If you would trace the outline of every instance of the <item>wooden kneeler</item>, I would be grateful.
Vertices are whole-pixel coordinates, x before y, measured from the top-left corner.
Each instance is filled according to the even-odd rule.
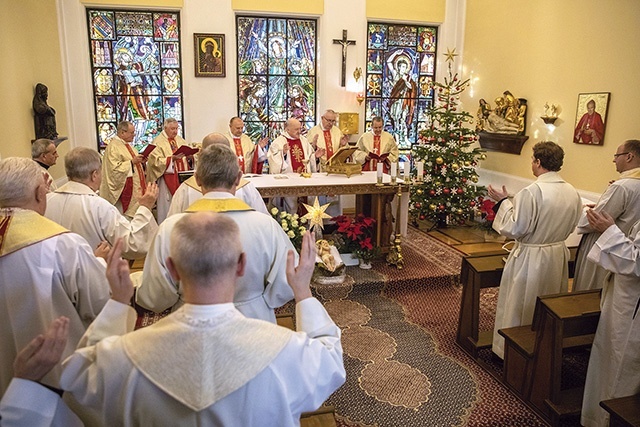
[[[335,409],[331,406],[325,406],[323,405],[316,411],[304,413],[301,416],[300,423],[301,427],[336,427],[337,425],[335,418]],[[295,330],[294,314],[280,314],[276,316],[277,325]]]

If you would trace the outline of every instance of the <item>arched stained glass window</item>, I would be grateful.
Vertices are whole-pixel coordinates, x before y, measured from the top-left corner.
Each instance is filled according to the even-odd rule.
[[[303,132],[315,125],[316,107],[316,20],[245,16],[237,16],[238,80],[238,114],[245,122],[246,132],[254,141],[263,136],[275,137],[279,134],[285,121],[291,117],[298,118],[303,124]]]
[[[416,143],[420,128],[425,126],[425,112],[433,103],[433,84],[436,68],[435,56],[437,49],[437,27],[418,26],[380,23],[368,23],[365,127],[369,129],[372,117],[381,116],[384,120],[384,129],[393,134],[401,150],[409,150],[412,143]]]
[[[91,62],[98,147],[101,151],[111,137],[115,136],[117,123],[124,120],[132,121],[137,132],[133,143],[140,151],[154,139],[162,130],[164,119],[172,117],[179,121],[182,135],[183,117],[182,81],[179,24],[179,12],[102,10],[87,9]]]

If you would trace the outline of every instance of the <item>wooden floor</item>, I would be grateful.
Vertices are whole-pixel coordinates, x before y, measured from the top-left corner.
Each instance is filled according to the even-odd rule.
[[[505,239],[494,232],[488,232],[482,229],[471,226],[450,226],[446,228],[431,228],[430,223],[420,223],[418,228],[426,232],[431,236],[455,248],[466,255],[487,255],[500,253]]]

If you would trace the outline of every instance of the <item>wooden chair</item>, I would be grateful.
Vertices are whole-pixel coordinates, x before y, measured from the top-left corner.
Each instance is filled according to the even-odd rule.
[[[600,402],[600,406],[610,413],[610,427],[636,427],[640,426],[640,394],[636,394],[636,395],[613,399]]]

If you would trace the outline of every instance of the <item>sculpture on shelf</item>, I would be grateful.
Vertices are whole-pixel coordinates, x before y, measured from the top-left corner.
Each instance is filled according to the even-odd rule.
[[[526,122],[525,118],[527,107],[527,99],[517,98],[508,90],[503,93],[503,96],[495,99],[495,109],[491,108],[490,104],[483,99],[479,100],[479,107],[477,115],[477,131],[482,131],[496,133],[518,135],[524,135]]]
[[[55,110],[47,104],[48,94],[48,87],[42,83],[38,83],[35,88],[35,93],[32,104],[34,112],[35,138],[38,139],[44,138],[54,140],[58,139],[58,134],[56,129]]]

